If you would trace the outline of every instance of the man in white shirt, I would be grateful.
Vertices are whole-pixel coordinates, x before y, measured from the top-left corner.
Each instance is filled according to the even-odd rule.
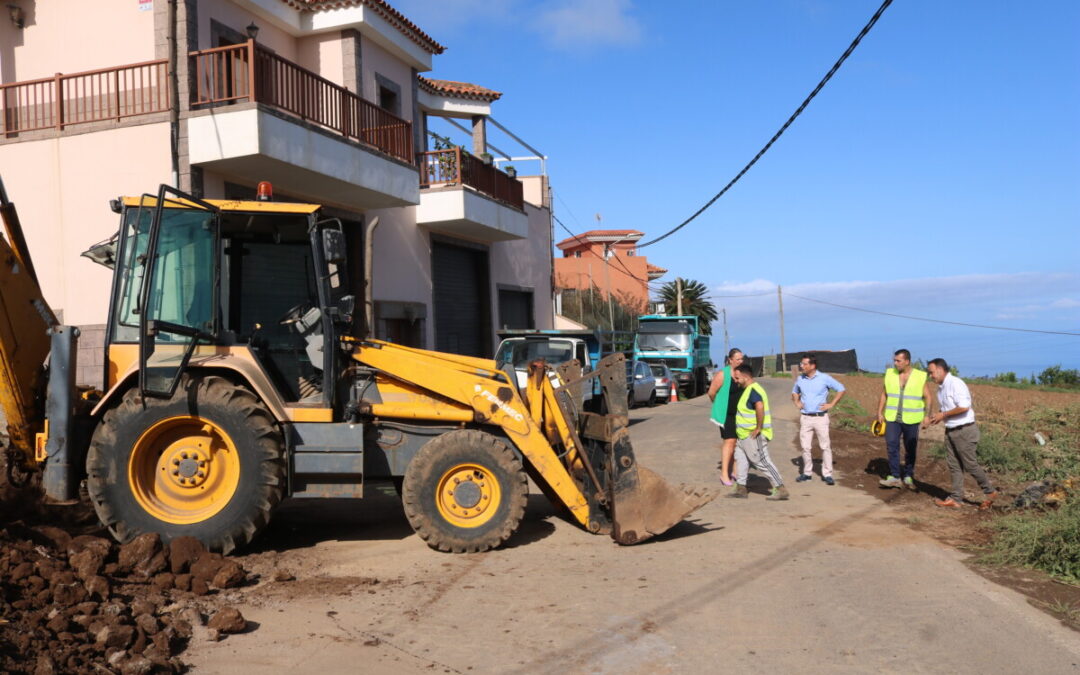
[[[972,406],[971,394],[965,382],[952,374],[946,361],[938,357],[928,363],[928,374],[938,385],[939,412],[928,419],[930,425],[944,422],[947,454],[946,458],[952,481],[951,493],[945,500],[934,500],[938,506],[949,508],[960,508],[964,495],[964,472],[971,473],[985,495],[979,509],[988,509],[998,494],[977,459],[977,446],[980,436]]]

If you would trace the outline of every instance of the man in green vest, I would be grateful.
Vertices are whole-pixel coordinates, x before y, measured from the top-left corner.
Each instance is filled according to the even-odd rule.
[[[884,385],[879,400],[877,420],[886,423],[885,435],[890,474],[878,482],[882,487],[915,489],[914,473],[920,425],[926,414],[931,401],[927,381],[927,372],[912,367],[910,353],[906,348],[894,352],[894,368],[888,368],[884,376]],[[905,450],[904,465],[900,464],[900,444],[902,438]]]
[[[772,422],[766,391],[753,379],[751,366],[743,363],[732,370],[734,381],[744,389],[736,405],[735,419],[737,442],[735,451],[736,469],[736,486],[728,496],[734,498],[748,498],[747,482],[749,465],[753,465],[757,470],[765,474],[773,487],[767,499],[775,501],[789,499],[789,492],[784,485],[780,473],[768,454],[768,442],[773,436]]]

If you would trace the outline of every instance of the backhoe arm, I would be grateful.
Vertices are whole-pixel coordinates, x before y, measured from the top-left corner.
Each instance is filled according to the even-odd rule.
[[[49,329],[57,324],[55,316],[45,300],[34,271],[15,206],[8,198],[0,180],[0,218],[3,222],[5,237],[0,238],[0,404],[6,417],[10,447],[17,452],[23,465],[33,463],[35,434],[42,431],[44,423],[44,377],[43,366],[50,350]]]

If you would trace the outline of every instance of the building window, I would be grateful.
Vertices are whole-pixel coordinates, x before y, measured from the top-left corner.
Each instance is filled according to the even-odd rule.
[[[631,257],[635,255],[635,250],[633,249],[628,249],[626,253],[626,257]]]
[[[575,251],[574,253],[574,257],[577,258],[581,258],[582,254],[582,252],[580,251]]]
[[[401,117],[401,100],[402,98],[400,86],[388,78],[377,73],[375,74],[376,94],[376,100],[379,107],[397,116]]]

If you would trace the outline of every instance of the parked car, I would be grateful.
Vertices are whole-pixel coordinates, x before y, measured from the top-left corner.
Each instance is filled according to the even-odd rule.
[[[632,408],[641,403],[647,403],[650,407],[655,405],[657,400],[656,381],[654,376],[647,363],[633,360],[627,362],[628,396],[628,407]]]
[[[656,395],[660,402],[666,403],[670,400],[673,382],[673,377],[672,373],[666,364],[650,364],[650,368],[655,379],[656,385]]]

